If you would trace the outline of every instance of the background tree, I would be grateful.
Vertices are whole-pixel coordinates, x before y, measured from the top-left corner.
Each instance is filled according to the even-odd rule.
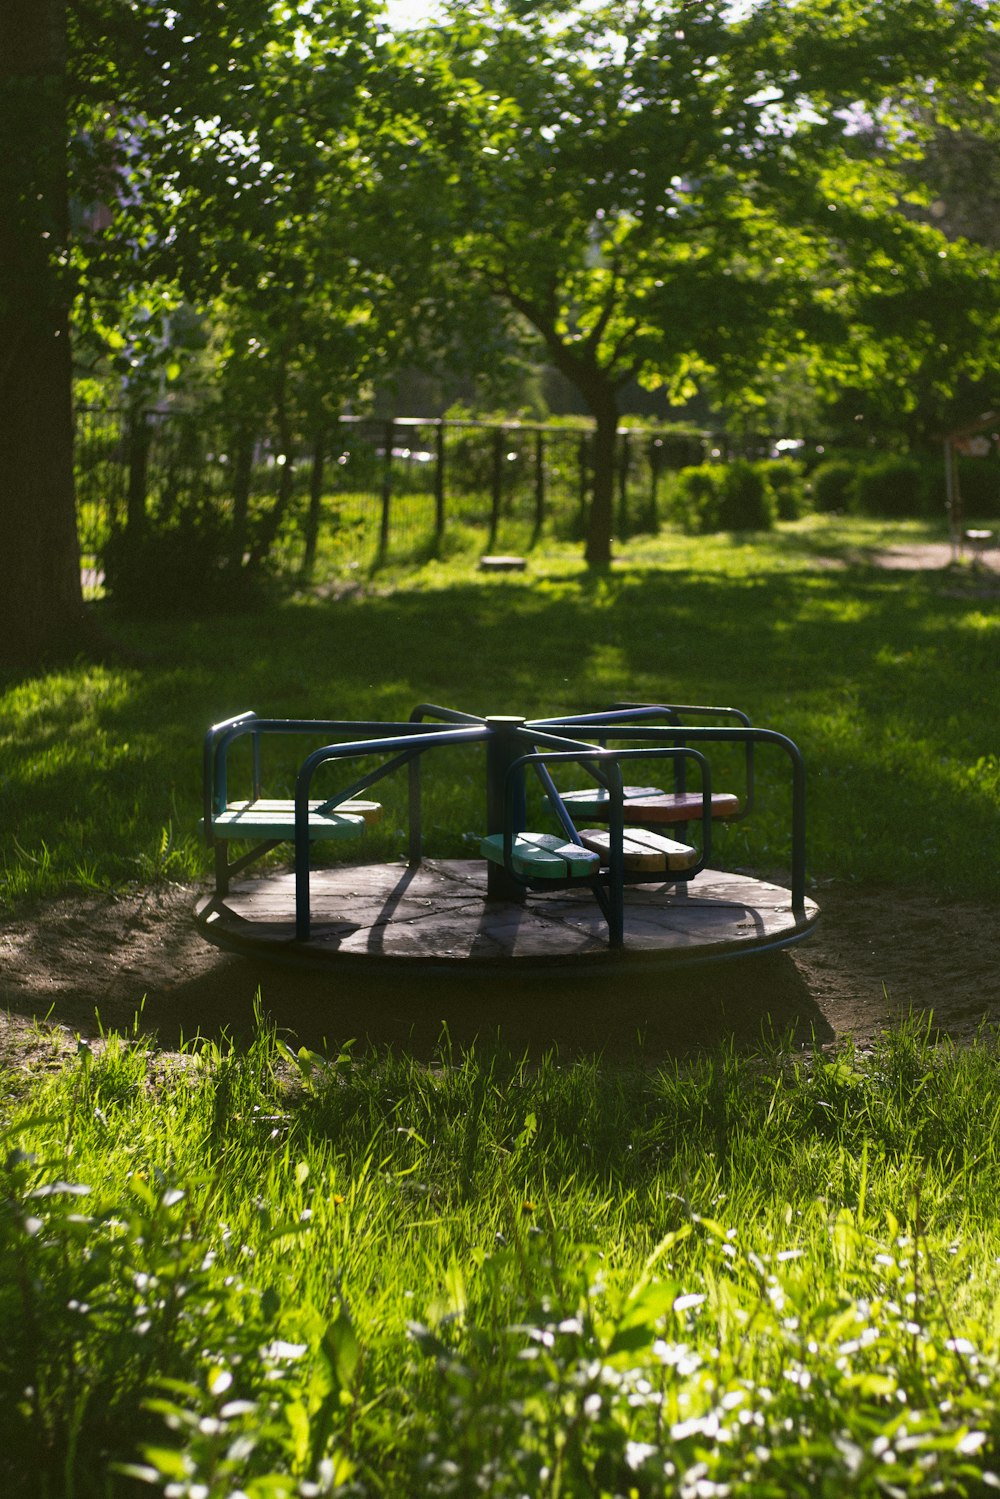
[[[9,616],[3,651],[10,659],[29,660],[78,642],[82,615],[72,475],[70,307],[79,331],[113,330],[119,351],[128,343],[120,312],[140,287],[148,289],[147,319],[156,316],[162,292],[205,300],[234,285],[274,305],[274,285],[260,263],[261,240],[277,221],[290,222],[289,192],[302,194],[323,164],[326,184],[367,73],[377,63],[377,33],[368,4],[321,0],[295,5],[239,0],[179,0],[169,8],[148,0],[76,0],[0,0],[0,118],[7,147],[0,175],[0,332],[3,336],[0,443],[5,496],[6,582]],[[313,117],[334,130],[326,142],[310,128]],[[294,279],[294,250],[284,244],[287,278]]]
[[[527,5],[518,0],[461,0],[447,9],[448,25],[428,29],[418,40],[424,89],[421,148],[438,166],[432,213],[439,222],[447,204],[454,266],[537,332],[553,364],[579,392],[596,423],[595,473],[586,555],[596,565],[611,558],[615,440],[622,389],[632,380],[665,387],[676,402],[708,379],[717,395],[749,391],[761,375],[813,351],[842,344],[865,296],[846,287],[862,271],[871,309],[879,273],[892,286],[892,236],[907,225],[907,185],[884,156],[867,160],[850,128],[852,111],[878,109],[888,131],[913,154],[906,123],[933,98],[932,82],[943,70],[975,69],[974,42],[987,20],[978,4],[767,3],[738,11],[710,0],[632,1],[615,6]],[[418,218],[430,166],[398,179],[399,211]],[[931,232],[908,241],[910,259],[933,256],[938,242]]]

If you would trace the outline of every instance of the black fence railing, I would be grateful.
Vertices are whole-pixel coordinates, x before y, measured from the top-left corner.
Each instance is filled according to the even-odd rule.
[[[592,482],[593,432],[587,425],[342,417],[308,442],[280,444],[247,428],[179,410],[132,412],[82,407],[77,414],[76,474],[81,551],[98,565],[110,535],[149,522],[166,527],[186,516],[211,517],[226,534],[234,561],[277,551],[285,561],[310,563],[318,555],[329,567],[369,567],[476,547],[483,551],[524,551],[547,535],[570,539],[583,535]],[[662,517],[664,481],[667,473],[727,452],[720,440],[683,431],[624,427],[618,435],[615,523],[619,538],[657,529]],[[742,447],[748,455],[769,450],[764,442]]]

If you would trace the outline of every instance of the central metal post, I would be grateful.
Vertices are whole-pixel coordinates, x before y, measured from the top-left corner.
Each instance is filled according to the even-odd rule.
[[[486,804],[487,833],[503,835],[505,823],[505,799],[508,768],[530,747],[523,743],[518,733],[526,721],[523,717],[507,716],[486,717],[485,723],[490,732],[486,745]],[[524,903],[526,896],[525,888],[512,878],[503,866],[490,860],[487,866],[487,899]],[[515,835],[525,829],[525,800],[523,769],[514,773],[511,804],[512,830]]]

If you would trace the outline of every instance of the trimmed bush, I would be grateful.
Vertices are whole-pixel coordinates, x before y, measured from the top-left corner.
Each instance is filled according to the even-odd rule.
[[[735,460],[724,466],[720,488],[719,529],[738,531],[768,530],[773,526],[776,512],[776,500],[761,464],[742,460]]]
[[[891,455],[859,467],[856,474],[854,491],[857,509],[864,514],[877,517],[914,517],[927,513],[926,492],[921,464],[914,458]]]
[[[757,466],[773,493],[778,519],[784,521],[798,519],[807,509],[804,479],[804,469],[801,463],[785,458],[762,460]]]
[[[982,519],[994,519],[1000,516],[1000,462],[994,457],[980,458],[960,458],[958,466],[959,484],[964,516]],[[943,469],[942,465],[941,491],[944,487]]]
[[[852,511],[855,502],[857,467],[849,462],[835,459],[822,464],[814,471],[812,478],[812,502],[815,510],[825,513]]]
[[[682,469],[677,476],[670,502],[670,518],[688,534],[707,534],[724,530],[741,531],[767,530],[773,526],[778,507],[775,491],[769,480],[770,463],[735,460],[728,463],[703,464]],[[795,466],[778,463],[781,469]]]
[[[671,518],[688,534],[704,534],[720,529],[721,481],[724,470],[720,464],[703,464],[683,469],[678,473],[670,503]]]

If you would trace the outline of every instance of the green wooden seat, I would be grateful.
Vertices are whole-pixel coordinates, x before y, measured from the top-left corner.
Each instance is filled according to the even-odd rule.
[[[315,813],[320,807],[339,814],[362,817],[366,825],[372,825],[381,820],[384,808],[376,801],[354,798],[340,803],[330,809],[326,801],[315,799],[309,801],[310,814]],[[261,811],[268,814],[275,813],[286,815],[294,826],[294,801],[288,798],[257,798],[252,800],[229,802],[227,812]]]
[[[703,800],[700,791],[672,793],[653,787],[628,787],[623,788],[623,819],[627,825],[641,825],[691,821],[701,817]],[[571,814],[577,813],[603,820],[609,815],[610,793],[598,788],[561,793],[562,799]],[[712,818],[734,817],[739,811],[739,798],[730,793],[712,793],[709,798]]]
[[[697,849],[648,830],[630,828],[623,836],[624,869],[628,872],[650,872],[683,871],[697,864],[699,856]],[[586,829],[578,834],[585,846],[599,855],[606,865],[610,858],[610,833],[604,829]]]
[[[293,837],[295,830],[294,804],[291,800],[259,799],[251,801],[230,803],[224,811],[212,815],[212,833],[218,839],[241,839],[280,840]],[[368,822],[377,820],[381,813],[380,804],[350,801],[341,804],[333,811],[320,811],[324,803],[312,800],[309,805],[309,840],[340,840],[356,838],[362,835]]]
[[[588,878],[597,872],[601,860],[596,853],[572,843],[556,835],[526,832],[515,836],[512,848],[512,865],[515,872],[527,879],[547,879]],[[492,834],[481,839],[480,850],[484,857],[496,863],[504,864],[504,834]]]

